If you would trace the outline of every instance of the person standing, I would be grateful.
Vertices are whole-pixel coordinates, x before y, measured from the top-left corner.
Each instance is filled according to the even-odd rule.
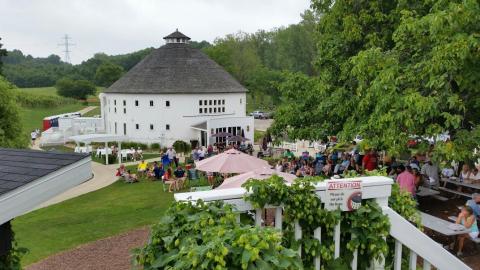
[[[412,197],[415,197],[415,192],[416,188],[415,183],[415,178],[413,174],[408,170],[406,169],[404,165],[400,165],[399,164],[398,169],[400,172],[397,177],[396,180],[400,187],[400,189],[408,192],[411,193]]]
[[[171,165],[173,161],[174,162],[176,167],[178,166],[178,162],[176,156],[176,151],[172,148],[174,147],[170,147],[167,151],[166,153],[169,159]]]
[[[35,144],[36,139],[37,137],[37,133],[36,131],[32,131],[30,135],[31,135],[31,145],[34,146]]]
[[[424,175],[426,179],[427,179],[430,186],[434,186],[434,185],[438,187],[440,178],[439,175],[439,168],[429,160],[427,160],[425,164],[423,166],[421,170],[422,175]]]

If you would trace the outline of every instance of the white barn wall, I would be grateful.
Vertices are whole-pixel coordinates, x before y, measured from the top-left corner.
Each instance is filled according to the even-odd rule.
[[[179,139],[186,141],[198,139],[199,135],[199,131],[191,128],[191,126],[199,124],[208,120],[218,118],[245,117],[246,113],[246,93],[240,93],[187,94],[138,94],[102,93],[100,97],[102,109],[102,116],[105,121],[105,128],[107,133],[115,133],[115,121],[117,124],[117,134],[123,134],[123,124],[126,123],[127,130],[127,134],[132,140],[145,142],[149,143],[154,142],[158,142],[164,145],[171,145],[174,141]],[[225,107],[225,112],[219,113],[199,114],[199,100],[221,100],[225,99],[225,105],[210,106],[213,107]],[[135,106],[135,100],[138,100],[140,106]],[[170,101],[170,106],[166,107],[166,101]],[[166,124],[170,125],[170,130],[166,130]],[[252,137],[253,139],[253,124],[251,128]],[[153,130],[150,130],[150,124],[153,124]],[[149,106],[152,99],[154,106]],[[126,105],[122,105],[125,99]],[[140,126],[136,130],[136,124]],[[123,112],[125,107],[126,113]],[[116,107],[114,104],[116,99]]]

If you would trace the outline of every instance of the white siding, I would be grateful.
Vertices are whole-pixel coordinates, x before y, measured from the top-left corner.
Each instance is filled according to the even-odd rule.
[[[126,123],[127,129],[127,134],[132,140],[150,142],[158,142],[164,145],[169,145],[174,141],[178,139],[187,141],[191,140],[198,139],[199,131],[191,128],[191,126],[216,118],[245,117],[246,113],[246,93],[195,94],[172,94],[158,95],[140,94],[138,95],[130,94],[104,93],[105,100],[101,98],[104,109],[102,109],[106,123],[106,127],[112,128],[106,132],[110,133],[115,133],[114,127],[116,122],[118,127],[117,134],[123,134],[123,124]],[[212,108],[212,113],[205,114],[203,109],[200,115],[199,108],[205,108],[204,103],[205,100],[217,100],[217,105],[208,105],[207,108]],[[223,106],[226,112],[218,112]],[[213,112],[213,108],[217,108],[217,114]],[[167,125],[170,125],[170,130],[166,130]],[[198,105],[200,100],[202,100],[202,106]],[[153,106],[150,106],[150,101],[153,101]],[[171,106],[166,106],[167,100]],[[138,99],[138,106],[134,105]],[[218,100],[222,101],[222,104],[218,104]],[[153,125],[153,130],[150,129],[150,125]],[[125,99],[126,105],[122,105]],[[140,126],[136,130],[136,124]]]

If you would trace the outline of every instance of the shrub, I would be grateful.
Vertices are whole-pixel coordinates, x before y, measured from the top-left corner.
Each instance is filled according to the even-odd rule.
[[[57,90],[58,95],[65,97],[68,97],[78,99],[86,99],[88,95],[92,95],[96,93],[96,88],[94,84],[89,81],[85,80],[72,80],[67,78],[63,78],[57,82],[55,86]]]
[[[232,207],[221,202],[216,202],[207,204],[198,200],[195,204],[182,202],[173,203],[159,223],[153,227],[149,242],[144,248],[135,250],[135,263],[142,266],[144,270],[163,269],[192,270],[190,269],[303,269],[298,253],[281,245],[282,234],[275,229],[261,228],[244,225],[237,223]]]
[[[151,145],[150,143],[150,148],[153,150],[159,150],[160,148],[160,144],[158,143],[152,143]]]
[[[191,145],[189,143],[179,140],[178,140],[173,143],[173,148],[174,148],[176,152],[181,153],[189,153],[191,150]]]

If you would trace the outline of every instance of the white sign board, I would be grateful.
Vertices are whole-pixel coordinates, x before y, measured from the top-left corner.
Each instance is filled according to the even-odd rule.
[[[331,210],[335,210],[339,209],[343,211],[352,211],[357,209],[361,206],[362,198],[362,180],[326,180],[327,187],[325,201],[325,209]]]

